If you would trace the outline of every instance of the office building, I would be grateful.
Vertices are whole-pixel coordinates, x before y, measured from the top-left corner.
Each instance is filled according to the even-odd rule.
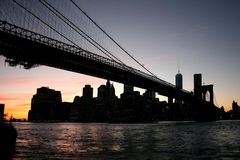
[[[182,75],[178,70],[178,72],[175,77],[175,84],[177,89],[182,89],[183,87],[183,79]]]
[[[42,87],[37,89],[37,93],[32,97],[31,108],[28,115],[28,120],[30,121],[57,120],[61,119],[62,109],[61,111],[62,103],[61,93],[60,91],[56,91],[47,87]]]
[[[93,88],[89,85],[85,85],[85,87],[83,89],[83,97],[88,99],[92,99],[93,97]]]

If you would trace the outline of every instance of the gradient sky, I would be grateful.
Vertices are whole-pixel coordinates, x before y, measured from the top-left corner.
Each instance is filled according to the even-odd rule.
[[[144,0],[81,0],[77,3],[103,28],[128,51],[156,75],[160,78],[174,84],[178,66],[179,64],[183,79],[183,87],[189,91],[193,90],[193,73],[202,73],[203,80],[204,84],[213,84],[216,98],[216,104],[220,106],[224,106],[226,111],[231,109],[231,103],[234,100],[240,103],[240,74],[239,70],[240,66],[239,59],[240,61],[240,1],[237,0]],[[5,104],[7,113],[17,118],[26,118],[30,105],[32,95],[36,93],[36,89],[42,86],[47,86],[53,89],[60,90],[62,93],[63,100],[71,102],[76,95],[82,95],[82,87],[86,84],[90,84],[94,89],[94,97],[98,86],[106,82],[104,80],[84,75],[61,70],[43,66],[38,67],[30,70],[26,70],[19,67],[10,67],[4,64],[4,58],[0,56],[0,102]],[[137,66],[124,55],[115,50],[114,54],[123,60],[129,65],[134,67]],[[114,83],[118,95],[123,92],[122,85]],[[112,48],[111,44],[107,42],[107,47]],[[2,5],[0,8],[7,7]],[[98,39],[101,36],[97,35]]]

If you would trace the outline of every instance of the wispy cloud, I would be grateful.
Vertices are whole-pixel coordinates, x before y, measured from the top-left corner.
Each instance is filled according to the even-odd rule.
[[[22,107],[31,106],[31,103],[19,103],[21,104],[16,104],[16,107]]]
[[[0,97],[0,101],[3,102],[8,101],[12,101],[19,100],[19,98],[7,97]]]

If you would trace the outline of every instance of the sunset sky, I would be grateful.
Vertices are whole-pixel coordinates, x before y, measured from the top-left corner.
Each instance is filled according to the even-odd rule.
[[[203,80],[204,84],[213,84],[216,98],[215,105],[224,106],[226,111],[231,109],[231,103],[234,100],[240,103],[240,74],[239,70],[240,66],[240,0],[203,0],[199,1],[195,0],[123,0],[119,1],[107,0],[81,0],[77,2],[81,7],[84,10],[118,42],[147,68],[160,78],[174,84],[177,71],[179,65],[183,78],[183,86],[185,90],[193,91],[193,74],[198,73],[202,73]],[[5,104],[5,112],[17,118],[27,118],[27,113],[30,108],[32,95],[36,93],[36,89],[42,86],[48,86],[49,88],[61,91],[63,100],[71,103],[76,95],[82,96],[82,89],[85,84],[90,84],[94,89],[94,96],[96,96],[97,88],[107,81],[101,79],[58,69],[42,66],[27,70],[20,67],[10,67],[4,63],[4,57],[0,56],[0,103]],[[109,48],[113,50],[114,54],[131,66],[137,66],[126,56],[112,48],[112,44],[103,40]],[[0,4],[0,15],[1,19],[8,20],[7,12],[2,11],[8,7],[3,0]],[[123,92],[122,84],[113,82],[118,96]],[[67,7],[70,5],[61,5],[67,10],[72,10]],[[101,35],[94,34],[99,40]],[[77,22],[79,17],[73,15]],[[65,1],[57,1],[60,3]]]

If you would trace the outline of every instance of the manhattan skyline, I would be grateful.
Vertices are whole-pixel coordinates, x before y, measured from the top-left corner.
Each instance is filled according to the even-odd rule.
[[[240,85],[239,81],[240,77],[238,69],[240,66],[239,61],[240,57],[239,53],[240,49],[240,20],[240,2],[236,0],[228,1],[227,0],[199,1],[184,0],[180,2],[176,0],[164,1],[153,0],[149,1],[145,0],[117,1],[104,0],[100,2],[95,0],[89,1],[79,1],[78,4],[103,28],[118,42],[136,58],[155,74],[160,78],[175,85],[175,76],[180,65],[180,71],[183,76],[183,88],[189,91],[193,91],[193,74],[202,72],[204,84],[214,84],[214,92],[217,99],[216,105],[225,107],[225,110],[230,110],[232,101],[240,101],[239,97]],[[62,91],[63,101],[72,102],[76,95],[82,95],[82,89],[85,84],[90,84],[94,89],[94,96],[96,96],[97,87],[106,82],[106,80],[43,66],[27,70],[7,66],[4,62],[4,58],[1,55],[0,60],[0,102],[6,104],[6,111],[9,115],[13,114],[15,118],[27,118],[27,112],[30,108],[31,98],[37,87],[45,86]],[[114,83],[118,97],[123,91],[123,84]],[[124,60],[127,58],[121,54],[115,53],[119,58]],[[136,65],[127,60],[126,64],[135,67]]]

